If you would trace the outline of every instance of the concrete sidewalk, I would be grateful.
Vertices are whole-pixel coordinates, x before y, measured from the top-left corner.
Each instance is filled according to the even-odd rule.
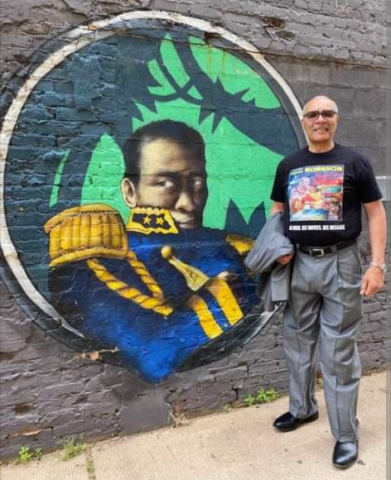
[[[285,433],[276,432],[272,426],[273,419],[287,410],[287,397],[269,404],[238,409],[193,420],[187,425],[180,428],[169,428],[125,438],[119,438],[101,442],[91,447],[87,453],[68,461],[61,460],[59,452],[43,456],[42,461],[19,465],[8,465],[1,468],[0,480],[241,480],[254,479],[327,480],[341,478],[345,480],[382,480],[386,478],[386,372],[381,372],[362,378],[358,416],[360,420],[360,458],[358,464],[345,471],[339,471],[332,466],[331,459],[335,441],[331,436],[324,403],[323,392],[319,391],[320,419],[293,432]]]

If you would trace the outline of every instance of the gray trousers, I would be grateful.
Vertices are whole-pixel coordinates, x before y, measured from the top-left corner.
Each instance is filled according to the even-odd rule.
[[[359,383],[361,375],[361,366],[356,342],[360,321],[362,317],[362,297],[360,293],[362,270],[357,244],[323,257],[312,257],[298,250],[294,258],[291,288],[291,296],[284,314],[284,344],[287,363],[290,374],[290,413],[298,418],[304,418],[316,412],[318,407],[315,397],[315,377],[319,351],[325,397],[332,434],[338,441],[347,442],[356,440],[358,435],[356,417]]]

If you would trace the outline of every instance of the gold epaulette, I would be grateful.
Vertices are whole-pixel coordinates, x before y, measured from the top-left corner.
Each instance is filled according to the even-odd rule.
[[[226,238],[227,243],[236,249],[240,255],[247,255],[252,248],[254,244],[254,240],[251,238],[236,234],[229,234]]]
[[[56,266],[71,262],[99,257],[118,258],[125,258],[128,250],[128,243],[126,230],[123,222],[118,212],[111,207],[101,204],[92,204],[84,206],[67,209],[51,218],[44,226],[45,232],[50,235],[49,246],[50,260],[50,266]]]

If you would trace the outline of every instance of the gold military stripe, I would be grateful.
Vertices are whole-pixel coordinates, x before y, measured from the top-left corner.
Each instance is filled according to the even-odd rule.
[[[197,295],[192,295],[186,304],[190,309],[194,311],[198,318],[201,326],[207,336],[211,339],[218,337],[222,332],[221,328],[214,318],[212,313],[210,311],[207,304],[202,298]]]
[[[236,234],[228,234],[226,238],[227,243],[237,250],[240,255],[244,256],[248,254],[251,249],[252,249],[255,242],[252,238],[251,238]]]
[[[213,278],[204,286],[215,298],[221,308],[229,323],[232,325],[236,324],[243,317],[243,313],[231,289],[225,280]]]
[[[132,287],[118,279],[115,275],[111,274],[97,259],[88,259],[87,264],[97,277],[101,281],[111,290],[115,292],[120,296],[126,299],[130,300],[139,305],[143,308],[154,311],[166,317],[173,312],[173,308],[166,303],[161,290],[142,262],[138,261],[135,255],[130,251],[127,259],[130,264],[140,276],[144,283],[151,292],[152,296],[145,295],[136,288]]]
[[[212,294],[221,308],[229,323],[232,325],[236,324],[243,316],[242,311],[231,289],[226,281],[218,278],[211,278],[192,265],[187,264],[175,257],[173,248],[167,244],[161,250],[162,256],[175,268],[183,275],[189,288],[194,291],[197,292],[204,288]]]

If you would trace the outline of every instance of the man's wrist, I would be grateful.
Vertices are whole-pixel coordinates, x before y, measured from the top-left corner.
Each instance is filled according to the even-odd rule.
[[[385,274],[387,270],[386,264],[384,263],[376,262],[372,261],[369,266],[378,268]]]

